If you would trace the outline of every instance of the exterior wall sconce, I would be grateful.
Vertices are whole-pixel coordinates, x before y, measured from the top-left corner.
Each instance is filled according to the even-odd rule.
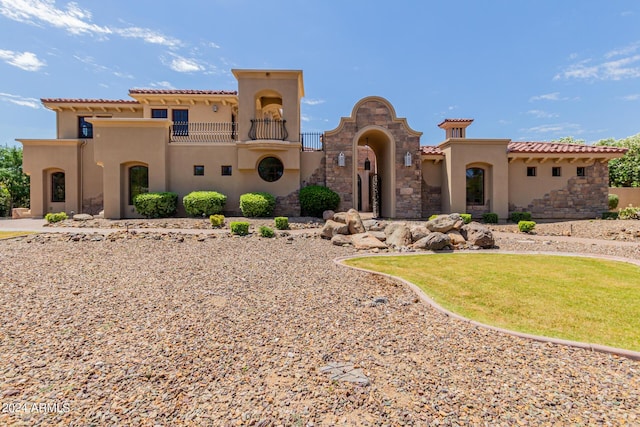
[[[345,155],[344,152],[340,152],[338,156],[338,166],[341,167],[345,167],[346,163],[345,159]]]
[[[212,109],[214,113],[218,111],[218,105],[216,104],[214,104],[212,108]]]
[[[409,151],[405,154],[404,159],[404,166],[406,167],[410,167],[412,164],[412,156],[410,152]]]
[[[364,170],[366,171],[370,171],[371,169],[371,163],[368,157],[369,147],[370,146],[366,145],[367,154],[366,158],[364,162]],[[368,142],[368,137],[367,140]]]

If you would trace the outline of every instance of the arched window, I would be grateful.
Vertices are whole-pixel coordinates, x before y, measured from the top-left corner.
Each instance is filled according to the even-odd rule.
[[[129,205],[133,205],[133,200],[136,195],[148,192],[148,167],[139,165],[129,167]]]
[[[481,168],[468,168],[466,171],[466,205],[484,205],[484,179],[485,171]]]
[[[65,172],[55,172],[51,174],[51,202],[65,202]]]
[[[284,169],[283,164],[278,158],[274,157],[266,157],[259,162],[258,168],[258,172],[260,177],[264,180],[268,182],[273,182],[278,180],[282,177]]]

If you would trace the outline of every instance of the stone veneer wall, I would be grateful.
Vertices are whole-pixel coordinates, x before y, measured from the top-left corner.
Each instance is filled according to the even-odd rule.
[[[442,209],[442,200],[441,187],[435,186],[430,186],[422,179],[422,217],[427,218],[434,214],[440,214]]]
[[[299,189],[285,196],[280,196],[276,197],[276,206],[274,210],[274,216],[299,216],[301,213],[301,209],[299,201]],[[322,160],[319,166],[308,179],[302,182],[301,188],[311,185],[325,185],[325,163],[326,155]]]
[[[340,210],[347,210],[355,207],[356,200],[353,194],[353,170],[354,166],[353,149],[353,140],[358,130],[370,126],[377,126],[387,129],[394,139],[396,144],[394,159],[396,178],[395,185],[396,207],[396,218],[418,218],[422,216],[421,172],[419,165],[420,155],[420,136],[412,133],[404,121],[396,119],[387,104],[378,99],[370,99],[361,104],[355,114],[355,121],[343,118],[340,132],[333,134],[325,134],[326,166],[326,185],[341,196]],[[414,164],[410,167],[404,167],[404,156],[407,151],[411,152]],[[341,151],[345,156],[345,167],[338,167],[338,156]]]
[[[95,197],[91,198],[87,198],[83,199],[82,204],[83,213],[85,213],[93,215],[97,215],[103,208],[103,194],[101,193]]]
[[[596,163],[586,168],[586,177],[574,177],[569,179],[566,187],[560,190],[554,190],[547,194],[541,199],[535,199],[526,207],[510,205],[510,211],[526,211],[531,212],[533,219],[553,219],[557,218],[570,219],[600,218],[603,211],[608,211],[608,185],[609,179],[607,163]]]

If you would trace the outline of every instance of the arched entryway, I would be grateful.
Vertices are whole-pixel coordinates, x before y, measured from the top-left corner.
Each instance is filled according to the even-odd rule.
[[[379,97],[368,97],[361,100],[354,106],[351,116],[342,118],[339,126],[335,129],[324,133],[326,185],[338,193],[341,199],[339,209],[344,210],[360,206],[365,207],[362,198],[368,199],[371,183],[380,182],[380,208],[377,216],[392,218],[417,218],[421,216],[421,178],[419,161],[421,133],[411,129],[404,118],[398,118],[393,107],[386,99]],[[372,153],[370,170],[363,169],[367,153]],[[358,177],[360,176],[362,195],[358,197]],[[370,177],[378,175],[379,180]],[[373,210],[373,202],[368,210]]]

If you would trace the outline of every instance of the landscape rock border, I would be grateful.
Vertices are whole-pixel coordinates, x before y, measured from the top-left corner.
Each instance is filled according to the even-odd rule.
[[[332,260],[337,264],[347,268],[351,268],[356,270],[373,274],[396,281],[408,287],[425,303],[442,313],[450,317],[484,329],[495,331],[517,337],[535,341],[555,344],[605,353],[623,357],[640,362],[640,352],[597,344],[574,341],[519,332],[486,324],[470,319],[448,310],[440,305],[426,294],[415,284],[400,277],[389,274],[352,266],[345,264],[344,261],[355,258],[374,257],[429,255],[434,254],[427,252],[418,254],[401,254],[397,253],[377,254],[357,254],[336,258]],[[486,252],[495,254],[537,255],[560,256],[569,256],[611,260],[630,263],[640,266],[640,260],[615,256],[584,254],[565,252],[519,251],[505,251],[496,249]],[[452,256],[465,254],[461,252],[450,252]]]

